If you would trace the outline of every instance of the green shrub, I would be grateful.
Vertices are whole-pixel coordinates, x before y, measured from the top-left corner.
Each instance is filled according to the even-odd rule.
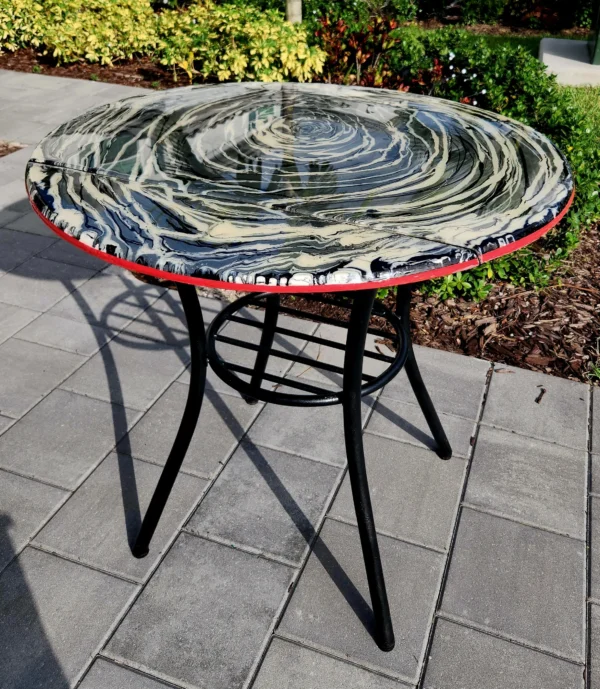
[[[321,71],[325,56],[319,48],[308,45],[305,27],[286,22],[281,14],[274,10],[262,11],[253,6],[230,5],[216,6],[200,3],[195,3],[182,10],[166,10],[158,15],[158,42],[157,57],[162,64],[181,67],[192,80],[194,74],[199,74],[205,79],[216,76],[220,81],[235,79],[242,80],[281,81],[285,79],[295,79],[305,81]]]
[[[110,64],[114,61],[144,55],[151,56],[163,64],[186,73],[191,81],[195,74],[205,79],[270,81],[287,79],[308,80],[323,67],[324,55],[317,47],[308,45],[306,29],[302,26],[288,24],[281,13],[271,10],[263,12],[253,6],[216,5],[198,0],[187,3],[180,8],[154,12],[150,0],[43,0],[0,0],[0,49],[15,50],[20,47],[31,46],[51,55],[59,62],[72,62],[80,60]]]
[[[59,62],[68,62],[81,59],[109,64],[114,60],[129,58],[137,54],[147,54],[155,45],[155,16],[149,3],[145,0],[45,0],[41,2],[34,0],[0,0],[0,49],[14,50],[20,47],[30,46],[42,48],[44,53],[49,53]]]

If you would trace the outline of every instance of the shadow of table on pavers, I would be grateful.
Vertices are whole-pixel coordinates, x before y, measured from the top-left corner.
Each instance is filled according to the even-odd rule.
[[[48,638],[35,601],[27,580],[27,575],[23,570],[21,558],[13,557],[12,561],[0,576],[0,646],[3,650],[0,654],[0,685],[5,689],[29,689],[33,686],[42,686],[46,689],[69,689],[70,685],[56,656],[52,644]],[[10,553],[12,547],[10,535],[11,520],[9,516],[0,512],[0,552]],[[15,635],[19,636],[18,643],[14,643]]]

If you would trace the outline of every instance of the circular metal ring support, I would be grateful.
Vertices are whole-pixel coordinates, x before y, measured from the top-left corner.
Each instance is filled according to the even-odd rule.
[[[300,385],[310,394],[295,394],[253,386],[241,378],[238,373],[249,376],[254,373],[253,369],[226,361],[217,351],[216,342],[223,341],[227,343],[228,339],[219,333],[227,323],[236,319],[236,315],[242,308],[250,306],[265,307],[267,298],[274,296],[267,293],[249,294],[230,304],[215,317],[207,332],[207,353],[209,364],[219,378],[231,387],[241,393],[243,398],[290,406],[322,406],[342,403],[342,390],[334,392],[315,383]],[[398,346],[394,357],[379,357],[390,365],[381,373],[361,386],[361,396],[368,395],[381,388],[394,378],[403,367],[409,352],[409,341],[408,324],[404,324],[398,316],[380,303],[376,303],[372,312],[385,319],[395,333],[388,335]],[[294,355],[271,348],[266,355],[284,358],[290,361],[301,363],[307,363],[301,354]],[[289,387],[290,380],[264,372],[262,380]],[[230,343],[240,348],[252,350],[259,354],[260,346],[247,342],[230,340]],[[310,341],[310,337],[301,332],[294,332],[293,337]],[[337,325],[347,328],[348,324],[342,321],[336,321]],[[262,331],[262,324],[257,321],[254,326]],[[305,313],[306,318],[310,320],[311,313]]]

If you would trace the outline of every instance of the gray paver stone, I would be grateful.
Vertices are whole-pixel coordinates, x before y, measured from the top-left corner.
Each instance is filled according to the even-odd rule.
[[[104,329],[79,322],[44,313],[32,323],[18,332],[15,338],[57,348],[85,356],[91,356],[112,337],[111,333]]]
[[[430,395],[438,413],[448,413],[476,420],[482,399],[490,364],[478,359],[430,348],[415,346],[415,356]],[[381,396],[413,404],[417,402],[405,372],[401,371],[399,375],[384,388]]]
[[[33,210],[16,219],[7,223],[6,227],[15,231],[39,235],[50,238],[55,239],[56,235],[52,231]],[[21,175],[24,176],[25,172],[25,167],[24,165]]]
[[[29,323],[39,316],[38,312],[11,305],[0,303],[0,343],[4,341],[26,326]]]
[[[74,246],[66,241],[57,241],[48,248],[39,253],[40,257],[90,269],[97,271],[105,268],[106,263],[100,259]]]
[[[126,408],[60,390],[54,390],[23,419],[6,431],[0,438],[0,466],[70,489],[75,488],[85,474],[107,454],[135,420],[138,413]]]
[[[272,404],[267,405],[249,432],[249,437],[255,444],[313,459],[328,462],[342,467],[346,460],[343,425],[342,409],[340,405],[320,407],[301,407],[295,408]],[[363,429],[375,399],[370,396],[362,398]],[[285,389],[286,393],[291,389]]]
[[[591,526],[592,546],[590,556],[590,573],[591,595],[595,599],[600,600],[600,497],[593,497],[591,500]]]
[[[39,311],[45,311],[71,292],[79,285],[90,278],[95,272],[88,269],[39,258],[34,256],[14,270],[0,277],[0,297],[3,302]]]
[[[582,667],[475,630],[460,626],[444,620],[438,620],[423,689],[583,689],[584,684]]]
[[[112,452],[100,465],[36,537],[35,542],[51,550],[118,575],[143,580],[162,554],[169,540],[173,538],[180,524],[201,496],[205,482],[194,477],[179,475],[151,543],[149,555],[142,559],[134,558],[130,548],[138,532],[144,515],[161,473],[161,468]]]
[[[67,496],[68,492],[0,470],[0,571],[5,567],[15,554],[19,552],[27,543],[31,537]]]
[[[364,445],[371,497],[377,529],[396,537],[409,539],[429,546],[445,549],[449,540],[461,490],[466,464],[463,460],[455,458],[444,462],[433,452],[366,433],[364,437]],[[331,511],[331,515],[356,522],[355,514],[348,475],[346,476]]]
[[[396,689],[400,689],[406,685],[334,658],[280,639],[274,638],[252,689],[325,689]]]
[[[167,685],[159,681],[148,676],[108,661],[102,658],[98,658],[94,663],[77,689],[168,689],[173,685]]]
[[[11,338],[0,345],[0,412],[17,419],[46,395],[86,359],[78,355]]]
[[[335,484],[339,469],[309,460],[256,446],[247,442],[238,448],[186,527],[195,533],[213,535],[241,545],[249,546],[299,563],[308,543],[312,539],[327,498]]]
[[[420,407],[380,396],[367,426],[367,431],[429,449],[435,449],[436,445]],[[439,417],[452,448],[454,456],[467,457],[471,450],[471,443],[475,428],[475,422],[461,417],[440,413]]]
[[[322,370],[304,363],[295,363],[290,370],[289,374],[302,380],[313,381],[326,384],[333,384],[341,388],[342,380],[342,375],[337,373]],[[337,349],[309,342],[303,351],[302,355],[320,362],[337,366],[343,369],[344,361],[344,350]],[[347,329],[327,324],[320,324],[313,334],[327,340],[345,344],[347,333]],[[363,364],[363,372],[375,376],[379,375],[387,368],[387,364],[365,356]],[[379,336],[367,335],[366,350],[377,353],[379,349],[383,353],[393,357],[393,353],[384,346],[377,344]]]
[[[390,652],[381,652],[371,636],[372,618],[368,589],[357,527],[327,520],[289,604],[280,627],[283,632],[319,645],[345,657],[350,656],[356,662],[365,662],[389,671],[407,680],[414,681],[417,677],[440,577],[443,559],[440,554],[384,536],[378,536],[396,640],[395,648]]]
[[[484,424],[489,424],[526,435],[571,447],[587,448],[587,409],[588,387],[584,384],[539,373],[498,365],[493,374],[482,420]]]
[[[242,686],[257,656],[289,584],[292,571],[289,567],[190,535],[182,533],[109,643],[108,650],[110,654],[127,659],[162,675],[195,687],[217,689],[235,689]]]
[[[52,314],[94,325],[118,332],[124,328],[129,322],[152,304],[163,293],[163,289],[140,282],[126,271],[113,272],[108,268],[98,273],[74,293],[63,299],[50,310]]]
[[[600,606],[592,604],[590,606],[590,632],[589,685],[589,689],[600,689]]]
[[[88,568],[27,547],[21,555],[6,568],[0,577],[0,649],[0,675],[4,687],[12,689],[31,689],[36,686],[48,689],[63,689],[73,686],[74,681],[111,627],[117,617],[135,591],[134,585]]]
[[[585,507],[587,474],[585,450],[575,450],[491,428],[481,427],[470,473],[465,500],[469,503],[488,508],[518,519],[580,538],[585,538]]]
[[[506,635],[578,660],[583,660],[584,562],[585,543],[468,509],[463,510],[442,603],[442,610]]]
[[[85,395],[88,395],[136,409],[146,410],[171,381],[177,378],[189,360],[189,351],[182,347],[174,347],[168,343],[160,344],[156,343],[146,346],[134,337],[130,340],[126,335],[119,334],[62,384],[61,388]]]
[[[592,424],[591,447],[593,453],[600,454],[600,393],[596,391],[596,387],[593,388],[594,400],[592,418]],[[600,479],[599,475],[597,479]]]
[[[240,398],[229,395],[221,395],[212,390],[206,390],[198,423],[182,467],[185,471],[201,476],[208,477],[215,472],[234,450],[243,434],[261,409],[262,405],[250,406]],[[120,443],[119,451],[163,465],[167,459],[177,432],[184,410],[189,387],[176,381],[165,392],[140,421]]]

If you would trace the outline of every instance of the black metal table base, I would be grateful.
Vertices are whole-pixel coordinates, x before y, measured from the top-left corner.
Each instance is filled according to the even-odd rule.
[[[191,380],[184,414],[172,448],[145,516],[133,549],[136,558],[148,555],[149,545],[190,444],[201,409],[208,361],[218,377],[242,394],[247,403],[262,401],[293,406],[342,405],[345,442],[349,475],[374,616],[374,634],[376,642],[383,651],[392,651],[395,641],[370,497],[362,440],[361,398],[384,386],[404,367],[413,390],[435,440],[438,454],[442,459],[450,459],[452,451],[418,368],[410,338],[409,318],[411,293],[409,287],[399,287],[395,313],[375,302],[376,290],[359,290],[340,300],[314,296],[308,298],[349,310],[348,320],[341,320],[282,306],[278,294],[247,295],[225,308],[214,320],[205,336],[202,312],[194,286],[180,284],[177,288],[185,311],[191,345]],[[341,390],[269,373],[267,367],[271,357],[308,365],[333,376],[341,376]],[[299,315],[314,321],[348,328],[345,344],[278,326],[279,313]],[[300,352],[274,348],[277,334],[344,351],[343,367],[307,357]],[[229,361],[218,352],[218,343],[240,350],[257,352],[253,367]],[[240,323],[261,334],[258,343],[230,336],[222,329],[230,322]],[[369,333],[391,340],[396,350],[394,356],[368,350],[366,344]],[[378,375],[366,374],[363,363],[366,357],[388,366]],[[264,307],[264,320],[239,314],[247,306]],[[372,314],[386,321],[392,330],[370,327]],[[281,387],[293,390],[286,393]]]

